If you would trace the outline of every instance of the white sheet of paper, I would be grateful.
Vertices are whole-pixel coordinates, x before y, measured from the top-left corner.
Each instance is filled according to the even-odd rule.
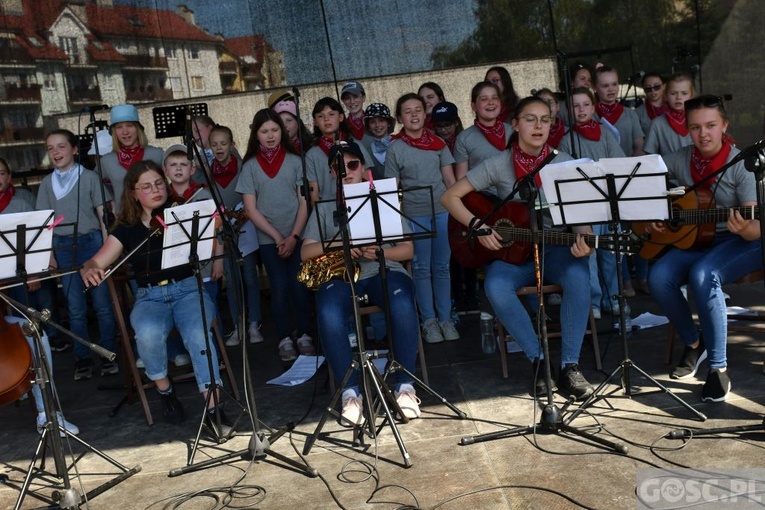
[[[45,228],[41,231],[32,227],[42,226],[53,221],[54,210],[42,210],[29,212],[13,213],[0,215],[0,231],[13,246],[9,246],[5,240],[0,239],[0,278],[11,278],[16,276],[16,260],[13,248],[15,248],[17,226],[25,224],[28,229],[26,233],[26,242],[23,250],[25,254],[25,269],[28,275],[32,275],[47,271],[50,261],[50,254],[52,243],[53,230]],[[46,250],[38,253],[28,253],[29,251]],[[32,240],[39,234],[32,246]]]
[[[281,375],[268,381],[267,384],[285,386],[295,386],[304,383],[314,376],[317,370],[324,362],[324,356],[311,356],[299,355],[291,367]]]
[[[242,253],[242,256],[246,256],[254,252],[259,249],[259,243],[255,225],[251,221],[247,220],[244,224],[242,224],[239,231],[238,244],[239,251]],[[235,207],[234,211],[239,211],[243,208],[243,204],[241,202]],[[233,223],[236,220],[232,220]]]
[[[200,261],[209,260],[212,255],[214,228],[215,221],[209,217],[215,210],[215,204],[213,200],[205,200],[169,208],[164,211],[164,220],[167,225],[163,240],[162,269],[166,269],[189,263],[190,246],[188,237],[182,228],[191,234],[192,219],[195,212],[199,210],[199,217],[200,239],[197,246],[197,252]],[[175,217],[182,222],[183,228],[176,221]]]
[[[350,218],[349,227],[349,232],[352,244],[363,244],[373,242],[376,238],[373,218],[372,203],[368,200],[369,192],[369,182],[363,182],[354,184],[348,184],[343,186]],[[379,195],[378,206],[383,239],[391,239],[400,238],[403,234],[403,230],[400,212],[400,203],[397,194],[397,184],[395,178],[374,180],[375,188]]]
[[[550,209],[554,224],[574,225],[606,222],[611,220],[611,208],[604,195],[607,194],[607,183],[603,176],[613,173],[617,192],[621,189],[636,165],[640,164],[636,176],[644,176],[632,179],[620,198],[619,205],[620,219],[626,221],[649,220],[664,220],[669,218],[669,202],[666,196],[666,166],[660,155],[648,155],[639,157],[623,158],[604,158],[597,162],[583,159],[548,165],[540,172],[544,192],[548,202],[552,205]],[[584,180],[578,168],[594,180],[592,184]],[[573,182],[559,182],[565,180],[576,180]],[[560,211],[561,204],[565,214]]]
[[[669,321],[667,317],[653,314],[649,312],[645,312],[632,319],[632,324],[633,328],[640,329],[646,329],[663,325],[668,323]]]

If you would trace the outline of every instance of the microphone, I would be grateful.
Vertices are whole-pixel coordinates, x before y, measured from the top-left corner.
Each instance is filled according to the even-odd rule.
[[[100,104],[102,105],[87,105],[80,109],[80,112],[94,112],[92,113],[102,110],[109,110],[110,108],[109,106],[105,104]]]

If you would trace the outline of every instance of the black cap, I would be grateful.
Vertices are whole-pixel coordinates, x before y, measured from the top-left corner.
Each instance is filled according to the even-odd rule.
[[[356,142],[352,141],[348,142],[344,141],[337,141],[330,150],[328,158],[328,163],[331,167],[339,152],[351,154],[359,158],[362,163],[365,163],[365,159],[360,147]]]
[[[431,117],[431,123],[446,122],[451,122],[457,119],[458,115],[458,111],[457,106],[450,102],[440,102],[433,107]]]

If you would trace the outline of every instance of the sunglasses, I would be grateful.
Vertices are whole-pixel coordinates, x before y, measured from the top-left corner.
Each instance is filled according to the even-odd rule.
[[[685,101],[684,106],[686,111],[698,109],[703,107],[706,108],[721,108],[724,112],[724,105],[723,98],[719,96],[707,95],[702,95]]]
[[[660,90],[662,86],[662,84],[658,84],[656,85],[643,87],[643,90],[648,93]]]
[[[359,160],[352,160],[345,163],[345,167],[347,170],[354,171],[358,170],[361,166],[361,161]],[[332,166],[334,169],[334,164]]]

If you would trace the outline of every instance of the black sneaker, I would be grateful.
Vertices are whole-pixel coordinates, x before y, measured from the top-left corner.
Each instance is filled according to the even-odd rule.
[[[686,345],[678,365],[674,368],[670,374],[670,378],[682,380],[693,377],[697,372],[699,366],[707,357],[707,352],[703,342],[700,337],[698,346],[696,348],[692,348]]]
[[[531,365],[532,369],[532,374],[535,379],[534,380],[533,392],[530,396],[540,399],[546,398],[547,394],[547,384],[545,374],[545,370],[543,365],[544,361],[537,358],[535,358]],[[556,390],[555,385],[553,384],[552,392]],[[554,377],[550,378],[554,381]]]
[[[93,376],[93,360],[89,358],[85,358],[76,360],[75,365],[74,380],[76,381],[85,380],[90,380]]]
[[[731,387],[730,379],[726,371],[721,371],[718,369],[710,369],[708,376],[702,390],[702,401],[707,402],[723,402],[727,400]]]
[[[587,398],[592,395],[594,389],[590,383],[586,380],[582,373],[578,364],[571,363],[565,365],[559,376],[557,385],[560,392],[564,394],[572,396],[577,400],[582,400]]]
[[[184,409],[173,390],[166,394],[160,393],[160,397],[162,402],[164,420],[172,424],[181,424],[184,420]]]
[[[52,352],[67,352],[72,350],[72,344],[65,339],[59,339],[58,337],[54,337],[49,339],[50,348]]]
[[[226,439],[230,438],[234,431],[231,422],[220,407],[216,408],[210,408],[205,415],[204,424],[213,436],[219,439]],[[220,415],[220,431],[218,428],[216,415]]]
[[[100,375],[103,376],[114,375],[119,373],[119,367],[117,363],[113,361],[106,361],[101,364]]]

